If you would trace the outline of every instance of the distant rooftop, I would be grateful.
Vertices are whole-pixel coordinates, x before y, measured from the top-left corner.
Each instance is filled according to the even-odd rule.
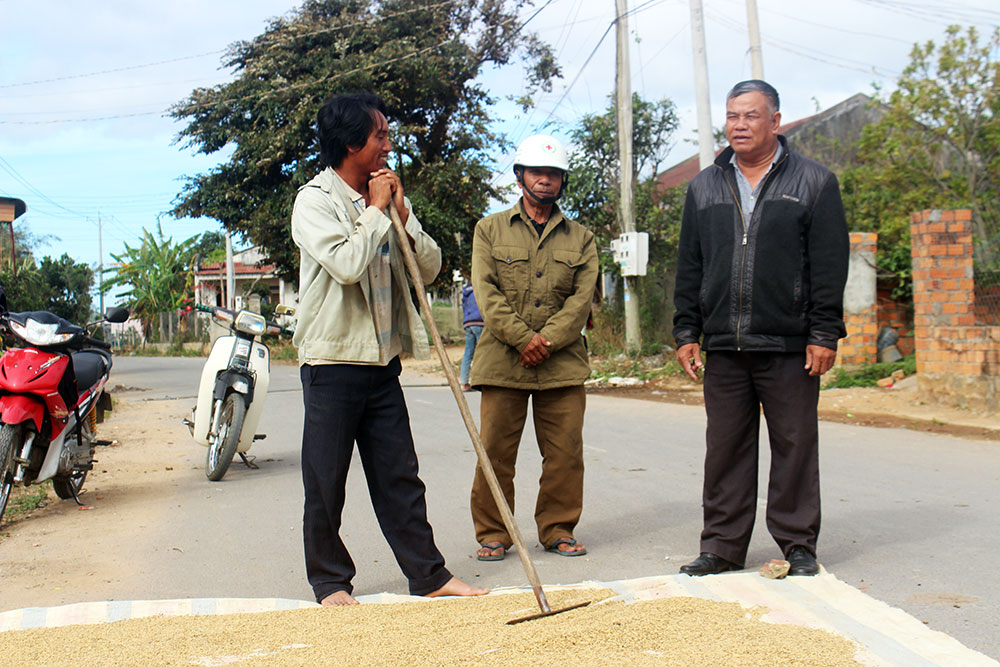
[[[781,125],[778,132],[786,137],[790,143],[794,143],[796,138],[806,134],[813,129],[819,130],[846,116],[862,114],[861,126],[869,122],[867,115],[861,113],[869,108],[872,99],[865,94],[859,93],[817,114]],[[670,188],[684,185],[692,180],[700,171],[700,155],[696,154],[660,173],[658,177],[661,188]],[[720,149],[715,153],[716,157],[724,149]],[[860,126],[856,130],[860,136]]]

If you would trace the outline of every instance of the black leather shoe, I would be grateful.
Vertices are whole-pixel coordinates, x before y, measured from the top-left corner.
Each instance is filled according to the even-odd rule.
[[[741,567],[714,554],[707,552],[703,552],[697,559],[686,565],[680,567],[680,572],[692,576],[700,576],[742,569]]]
[[[815,557],[806,547],[800,546],[793,546],[786,557],[790,565],[788,576],[813,576],[819,573],[819,568]]]

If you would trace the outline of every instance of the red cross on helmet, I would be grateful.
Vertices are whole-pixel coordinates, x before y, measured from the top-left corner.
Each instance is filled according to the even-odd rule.
[[[529,137],[522,141],[517,150],[514,161],[514,167],[546,167],[555,168],[565,172],[569,170],[569,164],[566,150],[558,140],[551,136],[542,134],[538,134]]]

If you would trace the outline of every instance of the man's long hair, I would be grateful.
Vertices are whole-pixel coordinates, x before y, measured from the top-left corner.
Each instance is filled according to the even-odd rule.
[[[378,111],[387,116],[387,107],[381,97],[369,92],[336,95],[324,102],[317,115],[317,129],[320,146],[320,155],[322,166],[335,168],[339,167],[348,153],[348,147],[358,148],[364,146],[375,124],[374,112]]]

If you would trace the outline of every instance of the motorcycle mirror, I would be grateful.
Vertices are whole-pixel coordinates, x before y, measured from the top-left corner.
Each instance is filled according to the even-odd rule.
[[[296,307],[280,304],[276,306],[274,313],[280,315],[294,315],[296,311]]]
[[[115,306],[113,306],[106,309],[105,316],[106,321],[114,323],[121,323],[126,321],[130,315],[128,309]]]

